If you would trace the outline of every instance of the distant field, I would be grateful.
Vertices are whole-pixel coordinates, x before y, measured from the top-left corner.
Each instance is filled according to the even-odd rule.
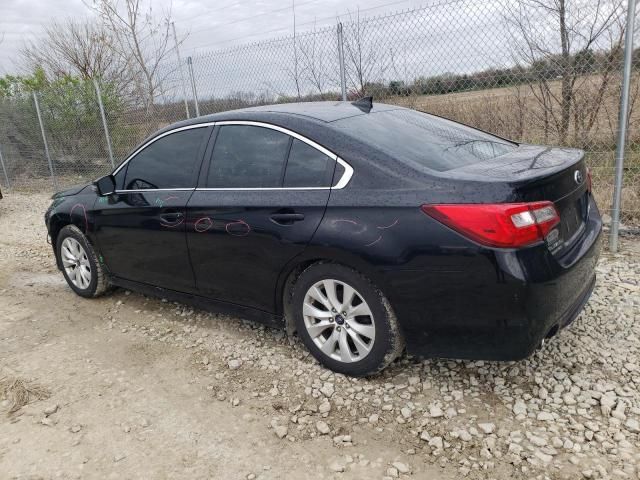
[[[440,115],[518,141],[557,145],[561,144],[556,132],[551,127],[545,137],[543,108],[529,85],[436,95],[427,95],[400,97],[389,97],[380,100]],[[619,78],[613,78],[605,90],[595,122],[587,135],[576,136],[575,124],[580,125],[591,112],[590,108],[598,103],[592,100],[598,95],[601,77],[593,76],[578,80],[579,93],[575,100],[583,116],[572,114],[571,125],[564,146],[578,147],[585,150],[594,181],[594,191],[602,210],[607,212],[611,207],[614,179],[616,129],[619,105]],[[629,136],[624,174],[623,203],[623,221],[635,224],[640,220],[640,104],[632,110],[630,121]],[[631,84],[632,99],[636,98],[640,85],[640,79],[636,76]],[[560,96],[561,85],[558,80],[550,84],[553,95]],[[556,115],[561,111],[556,103],[553,108]]]
[[[544,109],[535,94],[537,86],[519,85],[510,87],[436,95],[427,95],[400,97],[387,97],[385,101],[445,116],[520,141],[545,143],[544,125]],[[565,146],[578,146],[590,151],[594,148],[602,149],[605,144],[608,148],[614,147],[619,104],[619,77],[611,78],[601,94],[600,89],[602,80],[600,76],[591,76],[578,79],[574,107],[571,113],[571,122]],[[640,115],[638,108],[632,108],[632,112],[629,133],[632,140],[640,142],[640,130],[638,126]],[[579,133],[584,130],[583,126],[599,102],[600,108],[595,116],[596,121],[586,135],[576,135],[576,124]],[[550,125],[546,139],[546,143],[559,144],[559,140],[550,115]],[[552,81],[549,86],[553,96],[560,99],[561,81]],[[547,111],[559,116],[560,112],[559,103],[551,99]],[[636,75],[632,84],[632,99],[637,96],[640,85],[640,79]],[[602,96],[601,102],[593,101]]]

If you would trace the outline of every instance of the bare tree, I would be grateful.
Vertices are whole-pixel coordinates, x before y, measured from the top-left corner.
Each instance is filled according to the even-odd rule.
[[[623,46],[625,27],[620,17],[620,24],[616,30],[607,32],[608,44],[608,49],[598,60],[598,77],[583,76],[577,80],[573,101],[574,131],[574,143],[579,144],[585,144],[588,140],[590,133],[595,129],[599,127],[598,120],[605,104],[615,102],[619,93],[615,79],[618,74],[623,51]],[[636,99],[632,95],[632,105]]]
[[[293,42],[294,64],[293,78],[296,87],[297,97],[299,100],[301,97],[300,78],[297,41],[295,5],[295,0],[292,0],[293,27]]]
[[[63,21],[54,21],[44,28],[44,36],[37,40],[26,45],[20,50],[19,54],[23,68],[31,72],[37,67],[43,68],[45,72],[53,77],[67,75],[78,76],[84,79],[90,79],[99,78],[111,82],[121,89],[125,89],[130,79],[127,75],[127,65],[113,48],[114,37],[103,26],[96,22],[68,19]]]
[[[164,93],[164,82],[170,72],[163,68],[168,58],[174,51],[170,44],[171,34],[171,7],[156,17],[150,1],[147,7],[139,0],[94,0],[90,6],[98,15],[104,25],[113,35],[115,40],[114,45],[117,51],[126,62],[132,74],[135,89],[148,113],[153,113],[156,99]],[[177,41],[178,46],[183,42],[184,38]]]
[[[507,16],[513,41],[512,45],[516,59],[530,67],[534,76],[530,84],[531,91],[540,108],[537,115],[543,127],[546,142],[550,133],[556,133],[559,143],[565,143],[573,125],[574,141],[578,142],[585,139],[593,127],[616,67],[616,59],[619,55],[625,26],[622,21],[623,10],[620,0],[517,0],[515,5],[507,7]],[[586,58],[598,49],[608,49],[607,59],[596,69],[598,74],[587,78],[591,71],[580,68]],[[559,90],[554,84],[559,81]]]
[[[376,37],[371,38],[371,31],[366,22],[361,21],[358,9],[354,17],[349,13],[350,23],[344,31],[344,43],[346,62],[346,72],[348,80],[357,95],[362,96],[366,94],[367,85],[373,80],[374,72],[382,73],[386,70],[386,66],[381,62],[380,55],[383,51],[381,43],[375,40]]]
[[[298,38],[298,45],[301,55],[302,70],[306,79],[318,93],[321,99],[325,100],[325,95],[326,85],[328,81],[327,74],[328,69],[325,63],[325,54],[318,44],[317,39],[318,35],[314,26],[313,31],[302,38]]]

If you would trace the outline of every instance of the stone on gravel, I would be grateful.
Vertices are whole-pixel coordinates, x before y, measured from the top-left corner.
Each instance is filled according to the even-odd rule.
[[[323,421],[319,421],[317,422],[316,423],[316,428],[320,434],[325,435],[329,433],[330,429],[327,423]]]
[[[534,456],[545,464],[546,464],[550,463],[553,459],[553,457],[539,450],[534,453]]]
[[[554,420],[554,416],[551,413],[544,411],[538,413],[536,418],[537,418],[538,421],[552,421]]]
[[[233,359],[229,361],[228,364],[229,369],[234,370],[236,370],[240,368],[242,364],[242,361],[238,359]]]
[[[333,384],[329,382],[325,382],[321,388],[320,387],[320,392],[328,398],[330,398],[334,393],[334,386]]]
[[[479,423],[478,426],[485,434],[490,434],[494,432],[495,428],[495,424],[493,423]]]
[[[436,418],[443,417],[444,413],[440,407],[436,406],[431,406],[429,409],[429,414],[432,418]]]
[[[428,445],[439,450],[442,450],[444,446],[443,440],[441,437],[437,436],[432,438],[428,441]]]
[[[282,439],[282,438],[286,437],[288,433],[288,429],[287,426],[278,425],[274,427],[274,431],[278,438]]]
[[[604,395],[600,397],[601,411],[604,416],[609,416],[612,410],[616,403],[616,397],[611,395]]]
[[[410,470],[409,466],[404,463],[400,462],[396,462],[392,463],[392,466],[397,469],[398,472],[402,474],[407,474],[411,471]]]
[[[539,436],[531,435],[528,437],[530,442],[534,445],[540,447],[546,446],[548,441],[544,438]]]
[[[393,466],[386,469],[386,475],[392,478],[397,478],[399,477],[399,473],[397,469]]]
[[[526,415],[527,413],[527,407],[525,403],[521,400],[517,400],[514,405],[513,404],[512,410],[515,415]]]
[[[43,411],[43,412],[45,416],[49,416],[57,412],[58,408],[59,408],[58,404],[54,404],[47,406]]]
[[[635,419],[629,418],[624,424],[625,428],[629,431],[633,433],[639,433],[640,431],[640,425],[639,421]]]

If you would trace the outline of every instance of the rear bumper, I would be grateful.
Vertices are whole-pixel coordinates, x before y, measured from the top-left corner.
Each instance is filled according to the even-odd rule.
[[[579,314],[591,295],[595,284],[595,267],[600,254],[602,222],[593,200],[585,232],[577,243],[560,258],[555,258],[544,244],[520,251],[496,251],[476,249],[474,255],[464,255],[464,268],[437,272],[387,272],[395,298],[391,299],[403,329],[409,353],[419,356],[487,360],[519,360],[530,356],[546,337],[569,325]],[[410,293],[403,295],[396,295],[400,291]]]

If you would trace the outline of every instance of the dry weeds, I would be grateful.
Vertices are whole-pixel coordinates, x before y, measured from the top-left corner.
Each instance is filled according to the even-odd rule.
[[[42,400],[48,398],[50,394],[48,390],[36,384],[17,378],[4,377],[0,379],[0,398],[10,400],[11,405],[7,413],[9,415],[16,413],[23,407],[29,403],[38,400]]]

